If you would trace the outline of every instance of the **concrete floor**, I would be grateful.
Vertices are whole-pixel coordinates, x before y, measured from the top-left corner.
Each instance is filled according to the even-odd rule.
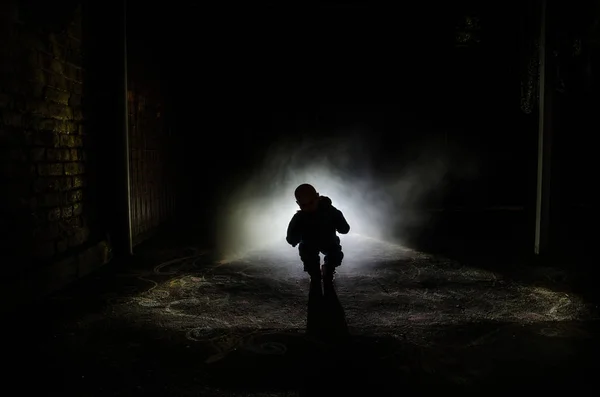
[[[346,259],[335,280],[337,293],[321,297],[310,290],[294,249],[283,247],[256,252],[226,262],[193,244],[156,239],[140,247],[132,263],[116,263],[37,305],[23,308],[4,322],[6,390],[19,390],[19,394],[38,393],[45,396],[198,396],[429,395],[437,391],[501,395],[529,390],[544,394],[566,388],[572,392],[585,391],[592,385],[598,342],[597,307],[570,289],[567,274],[548,268],[528,268],[518,272],[507,272],[508,267],[477,266],[350,234],[343,239]]]

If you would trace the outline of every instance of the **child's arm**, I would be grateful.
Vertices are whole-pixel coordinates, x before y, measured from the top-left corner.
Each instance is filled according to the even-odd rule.
[[[343,214],[340,210],[336,209],[335,223],[336,231],[341,234],[346,234],[350,231],[350,227]]]
[[[300,219],[297,213],[291,220],[288,226],[286,240],[293,248],[300,242],[302,237],[301,234]]]

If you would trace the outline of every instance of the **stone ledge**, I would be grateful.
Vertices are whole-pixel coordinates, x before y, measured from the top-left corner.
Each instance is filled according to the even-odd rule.
[[[75,281],[91,273],[109,262],[111,258],[111,250],[108,241],[101,242],[78,253],[54,262],[47,266],[41,267],[21,277],[3,280],[3,286],[0,298],[0,312],[6,312],[34,302],[47,296],[65,287]]]

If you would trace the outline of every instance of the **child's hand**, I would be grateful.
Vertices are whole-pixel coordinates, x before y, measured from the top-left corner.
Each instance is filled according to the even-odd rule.
[[[300,242],[298,238],[293,236],[291,236],[288,234],[287,238],[286,236],[286,240],[292,247],[296,247],[299,243]]]

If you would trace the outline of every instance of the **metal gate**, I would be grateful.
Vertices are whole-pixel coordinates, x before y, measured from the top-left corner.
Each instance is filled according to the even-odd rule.
[[[132,237],[134,246],[145,240],[155,232],[157,228],[172,216],[174,212],[173,166],[170,157],[173,147],[170,131],[165,122],[164,103],[158,94],[137,91],[133,81],[128,92],[130,158],[131,218]]]

